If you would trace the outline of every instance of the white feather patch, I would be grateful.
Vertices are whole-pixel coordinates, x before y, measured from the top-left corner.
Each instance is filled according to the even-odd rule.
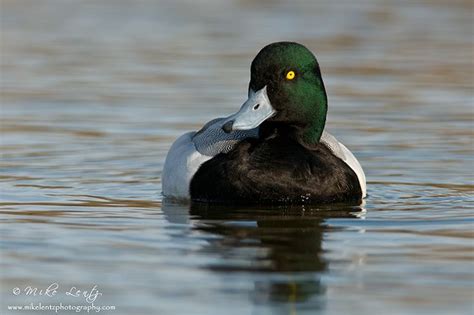
[[[180,137],[174,142],[167,155],[162,175],[162,188],[164,196],[179,199],[189,199],[190,197],[189,190],[191,179],[201,165],[213,157],[211,156],[204,155],[198,152],[192,140],[192,139],[196,132],[188,132]]]
[[[338,141],[335,137],[328,133],[329,132],[324,131],[321,138],[321,142],[327,145],[335,155],[345,162],[357,175],[362,192],[362,198],[366,198],[366,179],[365,174],[359,162],[348,148]]]

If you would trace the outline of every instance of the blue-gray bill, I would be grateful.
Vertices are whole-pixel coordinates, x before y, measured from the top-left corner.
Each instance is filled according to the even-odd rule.
[[[276,114],[276,112],[272,105],[267,95],[266,86],[256,92],[249,90],[249,99],[245,102],[237,113],[228,117],[221,128],[227,133],[237,130],[249,130],[257,127],[266,120]]]

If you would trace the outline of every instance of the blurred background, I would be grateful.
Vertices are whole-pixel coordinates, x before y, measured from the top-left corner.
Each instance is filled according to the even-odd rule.
[[[64,286],[98,284],[104,294],[99,304],[117,305],[113,314],[285,314],[361,314],[372,313],[395,314],[469,314],[473,311],[473,117],[474,3],[468,0],[247,1],[150,1],[1,0],[1,106],[0,110],[1,146],[0,190],[2,314],[11,312],[5,306],[46,300],[12,295],[12,288],[60,282]],[[260,49],[273,41],[299,41],[315,53],[320,63],[329,98],[328,130],[355,153],[366,171],[369,197],[363,207],[336,209],[192,209],[187,206],[162,202],[160,176],[166,153],[174,139],[186,131],[199,129],[208,120],[235,112],[246,98],[250,63]],[[46,301],[67,303],[64,297]]]

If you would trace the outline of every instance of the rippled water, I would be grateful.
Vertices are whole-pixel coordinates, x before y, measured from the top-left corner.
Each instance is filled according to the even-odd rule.
[[[88,291],[96,284],[102,294],[93,304],[117,306],[111,314],[465,314],[474,313],[473,170],[473,9],[471,1],[318,1],[264,2],[207,0],[201,3],[165,1],[2,1],[1,198],[1,314],[19,314],[6,306],[41,302],[45,304],[86,304],[85,300],[63,294],[73,286]],[[361,207],[346,206],[242,209],[236,208],[191,207],[162,201],[160,177],[165,155],[174,138],[187,131],[198,128],[209,119],[235,111],[246,97],[250,61],[261,47],[278,39],[302,42],[318,54],[329,97],[328,129],[354,152],[367,172],[369,197]],[[29,286],[43,288],[56,281],[60,287],[56,297],[15,295],[12,290]]]

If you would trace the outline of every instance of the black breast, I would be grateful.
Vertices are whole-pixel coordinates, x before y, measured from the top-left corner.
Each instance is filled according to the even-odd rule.
[[[357,202],[361,200],[362,192],[357,176],[353,170],[331,152],[329,148],[320,143],[310,149],[304,147],[297,142],[284,137],[276,137],[267,140],[250,139],[242,140],[231,152],[219,154],[202,165],[195,174],[190,185],[190,193],[192,201],[243,204],[266,204],[285,203],[292,204],[346,202]]]

